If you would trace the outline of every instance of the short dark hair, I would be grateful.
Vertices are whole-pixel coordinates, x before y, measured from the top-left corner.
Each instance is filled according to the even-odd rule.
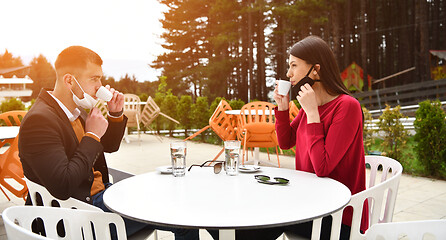
[[[293,56],[303,60],[309,64],[313,65],[318,64],[322,67],[318,73],[321,79],[321,82],[329,94],[333,95],[340,94],[346,94],[350,95],[350,93],[343,83],[340,75],[340,71],[335,58],[334,54],[327,43],[319,37],[315,36],[309,36],[293,45],[289,53]]]
[[[103,61],[99,55],[95,52],[85,47],[79,46],[70,46],[62,51],[58,56],[55,62],[56,71],[67,67],[70,68],[85,68],[88,62],[90,62],[102,66]]]

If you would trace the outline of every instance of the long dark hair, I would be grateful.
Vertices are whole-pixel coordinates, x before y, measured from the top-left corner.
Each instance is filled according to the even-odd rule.
[[[334,55],[327,43],[319,37],[315,36],[309,36],[293,45],[289,53],[293,56],[303,60],[309,64],[313,65],[318,63],[321,67],[318,73],[320,77],[322,83],[324,87],[330,95],[345,94],[350,95],[350,93],[343,83],[340,76],[340,71],[338,66]]]

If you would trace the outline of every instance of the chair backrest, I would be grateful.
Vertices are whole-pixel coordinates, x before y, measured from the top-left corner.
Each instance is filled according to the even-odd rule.
[[[244,126],[245,124],[258,122],[275,123],[274,112],[275,105],[271,103],[267,102],[255,101],[257,102],[251,102],[244,105],[241,109],[239,119],[239,126]]]
[[[353,195],[348,205],[344,208],[331,215],[333,219],[332,221],[331,234],[330,239],[339,239],[342,219],[343,210],[348,207],[352,207],[353,213],[350,236],[350,240],[365,239],[365,235],[360,232],[361,224],[363,213],[364,204],[367,200],[369,213],[368,226],[379,223],[392,221],[393,215],[399,183],[403,168],[399,162],[390,158],[382,156],[365,156],[366,165],[370,165],[370,174],[368,188],[365,190]],[[322,217],[313,221],[312,239],[319,239],[319,235],[321,227]],[[381,173],[380,181],[375,184],[377,177]],[[378,171],[378,169],[382,169],[382,172]]]
[[[151,97],[149,96],[141,114],[141,122],[142,122],[144,126],[149,127],[150,124],[158,117],[160,113],[160,109],[159,107]]]
[[[27,111],[15,110],[16,111],[11,111],[5,112],[0,114],[0,126],[4,125],[9,126],[20,126],[23,118],[26,115]],[[2,147],[7,143],[11,145],[14,140],[15,139],[7,139],[3,140],[0,140],[0,147]]]
[[[366,235],[366,240],[387,240],[402,239],[403,235],[405,239],[438,239],[436,240],[444,239],[446,235],[446,219],[439,220],[427,220],[421,221],[399,222],[386,223],[374,224],[367,230]]]
[[[0,184],[6,188],[12,193],[16,196],[21,198],[25,198],[28,190],[25,182],[23,178],[24,178],[23,170],[21,162],[19,156],[19,151],[18,147],[19,135],[13,139],[13,141],[10,146],[4,153],[0,155],[0,164],[1,168],[0,175]],[[14,184],[10,181],[6,181],[6,179],[14,180]],[[17,186],[21,186],[18,189]]]
[[[106,103],[104,100],[99,99],[98,104],[97,102],[96,106],[100,111],[101,113],[104,117],[107,116],[108,110]]]
[[[368,200],[369,213],[368,226],[379,223],[391,222],[393,217],[399,183],[403,169],[400,163],[393,159],[383,156],[365,156],[365,163],[370,166],[369,183],[367,189],[358,193],[353,195],[349,204],[347,205],[353,207],[353,213],[350,239],[363,239],[365,236],[360,231],[361,222],[364,202]],[[376,182],[378,174],[381,174],[380,180]],[[382,172],[378,170],[382,168]]]
[[[124,94],[124,102],[125,100],[124,110],[134,110],[140,112],[140,99],[137,95],[133,94],[126,93],[128,94]]]
[[[289,113],[290,121],[294,120],[294,119],[298,114],[299,113],[299,109],[298,108],[294,102],[295,101],[290,101],[289,104]]]
[[[117,232],[118,239],[127,239],[125,227],[123,219],[118,215],[114,213],[110,213],[84,210],[78,210],[62,208],[31,206],[13,206],[4,210],[2,215],[5,225],[7,235],[9,240],[22,239],[47,239],[39,237],[39,235],[32,233],[32,223],[37,219],[43,221],[45,234],[48,239],[84,239],[88,240],[93,239],[111,239],[110,228],[113,224]],[[57,226],[62,221],[65,232],[64,236],[59,235]]]
[[[5,112],[0,114],[0,126],[4,120],[6,126],[20,126],[23,118],[26,115],[27,111],[17,110],[13,111],[11,111]]]
[[[234,140],[236,137],[236,131],[234,128],[236,122],[235,118],[236,116],[226,114],[225,111],[232,110],[231,106],[223,99],[222,99],[212,115],[209,120],[209,125],[214,132],[224,141],[230,140]]]
[[[69,198],[66,200],[61,200],[53,197],[45,187],[26,178],[25,179],[26,183],[28,187],[31,200],[33,206],[38,206],[57,207],[75,209],[81,209],[93,211],[97,211],[102,212],[102,209],[81,201],[74,198]]]
[[[133,94],[124,94],[124,99],[125,103],[124,108],[124,113],[127,117],[128,118],[127,122],[127,126],[136,126],[138,125],[141,111],[139,110],[141,109],[140,104],[140,99],[137,95]]]

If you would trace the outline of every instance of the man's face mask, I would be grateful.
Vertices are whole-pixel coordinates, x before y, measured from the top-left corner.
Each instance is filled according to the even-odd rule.
[[[315,82],[320,82],[320,80],[314,80],[309,77],[309,75],[313,69],[314,68],[314,64],[307,73],[296,85],[292,86],[292,97],[296,97],[302,86],[306,84],[307,83],[311,86],[313,86]]]
[[[95,106],[98,101],[84,91],[79,83],[75,77],[73,76],[74,79],[82,91],[83,93],[83,99],[79,99],[73,92],[70,88],[71,93],[72,91],[73,97],[73,101],[74,101],[76,105],[85,109],[91,109]]]

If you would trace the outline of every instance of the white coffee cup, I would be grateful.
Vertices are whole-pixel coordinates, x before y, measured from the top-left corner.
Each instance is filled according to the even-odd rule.
[[[107,102],[111,100],[113,96],[113,95],[108,89],[103,86],[101,86],[96,93],[96,97],[98,97],[98,98],[103,100]]]
[[[278,87],[278,94],[283,95],[283,96],[287,95],[289,91],[291,86],[291,82],[286,80],[279,80],[277,81]]]

